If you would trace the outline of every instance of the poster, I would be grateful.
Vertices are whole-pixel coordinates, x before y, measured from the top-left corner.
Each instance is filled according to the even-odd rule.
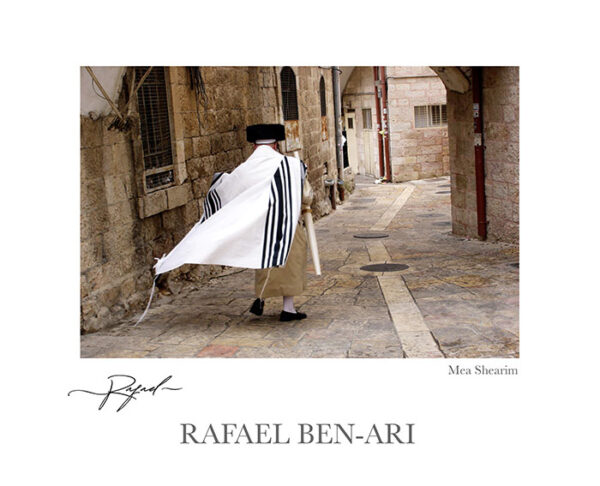
[[[266,17],[270,26],[262,33],[242,15],[235,21],[216,7],[198,7],[192,16],[185,5],[174,2],[165,17],[150,15],[169,36],[146,35],[147,47],[139,47],[143,29],[126,30],[139,11],[120,5],[125,40],[114,34],[116,3],[80,8],[75,21],[52,24],[57,5],[36,5],[36,13],[12,6],[15,23],[2,34],[11,71],[2,81],[6,96],[3,129],[9,136],[6,159],[15,176],[3,196],[5,209],[6,317],[4,412],[9,448],[6,473],[12,482],[29,483],[51,479],[66,484],[204,482],[216,484],[255,483],[271,484],[390,483],[502,484],[518,481],[586,483],[593,481],[594,437],[597,430],[594,357],[597,333],[594,308],[595,242],[589,232],[597,167],[589,162],[583,175],[564,161],[590,161],[590,144],[572,144],[572,140],[593,140],[593,113],[576,112],[588,122],[574,127],[569,103],[560,103],[573,80],[573,72],[556,67],[576,64],[595,74],[587,49],[566,48],[591,45],[591,16],[578,17],[580,28],[569,30],[576,13],[549,10],[548,16],[564,23],[573,40],[566,44],[548,26],[535,27],[546,48],[541,54],[528,35],[538,13],[519,4],[519,13],[482,8],[488,41],[466,51],[472,40],[475,17],[455,18],[468,27],[441,43],[439,32],[447,28],[446,16],[431,24],[436,35],[418,50],[383,49],[378,64],[395,65],[473,64],[521,66],[521,252],[520,355],[514,359],[81,359],[80,354],[80,227],[78,106],[80,65],[129,65],[250,65],[329,65],[333,59],[345,65],[372,65],[371,50],[354,45],[360,56],[348,52],[347,18],[356,24],[361,17],[341,15],[338,9],[320,4],[319,14],[288,10]],[[308,33],[296,42],[292,63],[280,42],[266,53],[244,47],[247,37],[230,32],[250,28],[256,46],[277,36],[277,22],[289,22],[293,12],[294,25],[304,25]],[[72,390],[105,391],[112,375],[127,375],[148,389],[117,411],[127,397],[111,397],[99,411],[102,397]],[[225,444],[184,442],[185,424],[192,424],[203,438],[211,426],[223,443],[223,424],[232,424],[233,437],[245,426],[254,443]],[[331,37],[331,55],[322,55],[322,39],[307,39],[315,18],[340,28]],[[480,365],[502,368],[508,364],[518,373],[503,375],[451,374],[450,366],[473,367]],[[389,42],[394,19],[364,16],[381,25]],[[398,45],[409,45],[406,26],[399,35]],[[261,429],[272,443],[257,444]],[[239,12],[256,14],[256,6],[244,6]],[[312,425],[313,441],[301,434]],[[345,45],[338,61],[336,42]],[[216,17],[223,19],[217,28],[210,25]],[[407,13],[424,14],[413,7]]]

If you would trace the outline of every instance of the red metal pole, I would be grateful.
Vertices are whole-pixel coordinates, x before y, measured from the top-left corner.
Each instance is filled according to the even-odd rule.
[[[385,66],[380,67],[380,75],[382,94],[383,118],[384,142],[385,155],[386,173],[386,181],[391,183],[392,179],[391,162],[390,157],[389,132],[389,123],[387,95],[386,72]]]
[[[374,65],[373,69],[375,89],[375,102],[376,106],[377,128],[378,147],[379,159],[379,167],[380,177],[385,177],[384,160],[383,138],[381,134],[382,127],[382,123],[380,101],[380,95],[381,93],[379,77],[379,67],[375,66]]]
[[[487,225],[485,187],[484,156],[483,134],[482,83],[482,67],[472,67],[472,74],[473,109],[474,131],[475,170],[476,184],[477,216],[478,235],[481,240],[487,239]]]

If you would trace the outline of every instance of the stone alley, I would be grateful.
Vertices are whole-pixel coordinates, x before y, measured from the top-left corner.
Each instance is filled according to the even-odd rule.
[[[465,239],[451,234],[450,195],[450,177],[445,177],[394,184],[375,184],[372,178],[356,176],[356,190],[337,210],[315,222],[323,274],[316,277],[310,262],[307,288],[303,295],[296,297],[296,308],[308,314],[307,320],[280,323],[281,298],[266,299],[264,316],[258,317],[247,312],[253,300],[254,271],[233,268],[201,285],[189,283],[176,295],[157,295],[144,321],[134,327],[138,315],[111,328],[81,336],[81,358],[183,358],[206,357],[266,358],[511,358],[519,356],[519,253],[517,245]]]

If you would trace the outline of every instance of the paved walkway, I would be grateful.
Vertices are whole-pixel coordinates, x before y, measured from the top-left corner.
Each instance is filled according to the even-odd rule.
[[[324,274],[320,278],[309,272],[307,291],[296,299],[296,308],[309,314],[307,320],[291,323],[278,322],[282,299],[267,299],[263,316],[257,317],[247,311],[253,300],[253,271],[234,269],[227,275],[213,279],[201,286],[190,284],[176,295],[156,297],[145,320],[134,328],[132,319],[108,330],[81,336],[81,357],[146,357],[150,358],[195,357],[310,357],[433,358],[518,357],[518,246],[468,240],[451,235],[449,177],[399,184],[374,184],[372,179],[358,177],[356,189],[347,202],[315,224]],[[383,233],[389,237],[378,239],[359,239],[353,235]],[[384,265],[365,270],[366,265]]]

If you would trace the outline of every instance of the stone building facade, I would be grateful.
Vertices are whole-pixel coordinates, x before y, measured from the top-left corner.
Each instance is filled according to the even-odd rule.
[[[130,130],[108,129],[116,118],[104,101],[99,102],[90,90],[92,79],[82,67],[81,147],[81,330],[92,331],[107,326],[142,309],[148,299],[153,277],[152,269],[155,259],[170,251],[200,218],[204,199],[214,171],[231,171],[251,154],[252,146],[246,141],[245,127],[252,123],[283,123],[280,71],[279,67],[156,67],[151,71],[160,74],[143,81],[164,84],[166,96],[165,114],[156,114],[151,90],[146,115],[140,115],[139,93],[129,97],[145,68],[92,68],[102,84],[110,88],[109,96],[123,113],[129,112]],[[308,176],[315,192],[313,213],[316,219],[331,211],[329,193],[324,186],[324,177],[336,178],[333,102],[331,75],[329,70],[316,67],[292,67],[296,80],[298,104],[300,156],[308,167]],[[143,116],[164,117],[167,112],[172,164],[162,168],[148,168],[144,134]],[[201,279],[224,270],[219,266],[187,265],[169,274],[169,278]],[[324,81],[327,116],[323,118],[320,95],[321,77]],[[323,123],[329,135],[324,137]]]
[[[449,153],[445,87],[435,72],[428,67],[386,67],[386,73],[390,126],[390,155],[392,166],[392,178],[394,182],[431,178],[449,174]]]
[[[485,200],[488,240],[518,243],[519,239],[519,67],[483,67],[482,72],[482,106],[485,184]],[[448,114],[451,180],[452,188],[451,194],[453,233],[470,237],[478,237],[473,118],[473,96],[471,84],[472,73],[470,68],[461,68],[469,83],[466,90],[457,91],[448,86]]]
[[[440,176],[449,174],[449,158],[448,131],[446,117],[446,88],[434,71],[428,67],[395,67],[387,66],[385,72],[387,87],[387,107],[381,107],[389,112],[389,147],[393,182],[399,182]],[[343,91],[343,102],[350,165],[355,172],[380,177],[379,160],[374,74],[373,67],[355,67]]]

